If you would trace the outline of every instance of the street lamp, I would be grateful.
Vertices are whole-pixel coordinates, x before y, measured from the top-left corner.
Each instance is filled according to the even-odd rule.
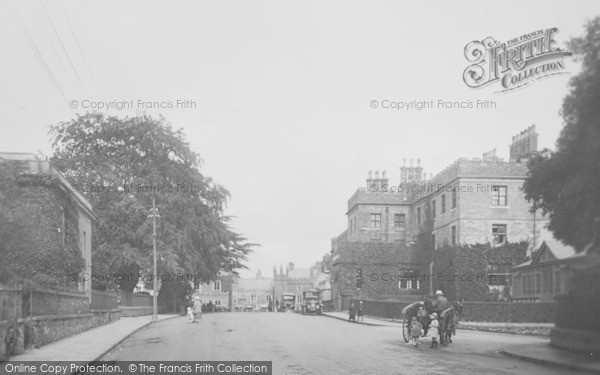
[[[153,204],[150,215],[147,216],[153,218],[153,280],[153,310],[152,321],[157,321],[157,291],[158,287],[157,282],[157,245],[156,222],[156,218],[160,216],[156,207],[155,203],[155,199],[153,196]]]

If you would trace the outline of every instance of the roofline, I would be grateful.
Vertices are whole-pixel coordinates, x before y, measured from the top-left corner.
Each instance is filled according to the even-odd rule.
[[[95,221],[99,218],[93,211],[91,203],[70,184],[68,180],[59,170],[55,168],[49,160],[40,160],[37,155],[29,152],[2,152],[0,155],[29,155],[33,157],[33,159],[27,160],[12,159],[0,156],[0,159],[7,161],[15,160],[14,161],[29,163],[31,162],[48,163],[50,173],[57,176],[60,182],[62,190],[68,194],[72,194],[78,206]]]

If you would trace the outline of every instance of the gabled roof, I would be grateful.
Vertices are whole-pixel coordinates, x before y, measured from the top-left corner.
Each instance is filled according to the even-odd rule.
[[[291,279],[306,279],[311,277],[311,268],[297,268],[299,269],[294,269],[289,271],[288,277]]]
[[[585,252],[577,253],[574,247],[565,244],[561,241],[555,238],[552,233],[546,229],[543,229],[540,234],[539,239],[540,241],[532,253],[532,258],[525,262],[514,267],[515,268],[522,268],[535,265],[541,263],[579,257],[585,255]]]
[[[246,290],[271,290],[273,286],[273,278],[240,278],[237,283],[239,291]]]

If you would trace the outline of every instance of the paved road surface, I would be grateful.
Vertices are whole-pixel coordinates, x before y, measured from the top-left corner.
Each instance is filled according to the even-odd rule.
[[[204,314],[200,324],[187,324],[185,317],[176,318],[154,324],[137,332],[104,356],[101,360],[230,360],[273,361],[273,374],[530,374],[564,374],[564,370],[557,370],[508,358],[498,353],[503,345],[518,342],[543,342],[548,340],[542,338],[459,330],[454,342],[445,348],[431,349],[423,342],[418,349],[404,343],[399,327],[378,327],[355,324],[322,316],[307,316],[285,313],[216,313]]]

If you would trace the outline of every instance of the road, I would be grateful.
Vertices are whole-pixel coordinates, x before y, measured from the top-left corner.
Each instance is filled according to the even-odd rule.
[[[189,361],[210,360],[230,360],[273,361],[273,374],[561,374],[565,372],[513,359],[498,353],[504,344],[547,341],[542,338],[459,330],[452,344],[447,347],[436,349],[429,349],[424,340],[418,349],[404,343],[400,328],[370,326],[351,323],[324,316],[307,316],[285,313],[216,313],[204,314],[200,324],[188,324],[185,317],[171,319],[153,324],[135,333],[104,356],[101,360],[185,360]]]

